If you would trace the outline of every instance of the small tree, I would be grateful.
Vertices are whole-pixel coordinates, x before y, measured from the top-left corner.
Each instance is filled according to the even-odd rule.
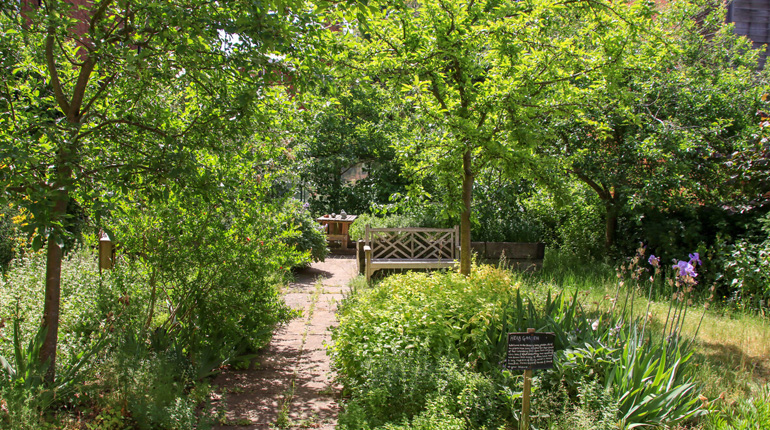
[[[709,14],[704,14],[704,5],[698,2],[676,1],[663,8],[654,23],[656,38],[637,39],[628,53],[617,60],[614,72],[583,87],[582,103],[575,115],[558,122],[555,128],[556,146],[543,151],[544,155],[560,159],[566,172],[595,191],[605,206],[605,248],[607,253],[615,243],[618,217],[629,208],[646,205],[662,209],[691,204],[717,203],[730,194],[730,187],[725,186],[729,171],[724,164],[755,130],[758,119],[755,114],[761,107],[760,96],[767,91],[768,82],[757,70],[758,53],[745,38],[734,35],[731,25],[725,24],[723,7],[714,7]]]
[[[3,1],[0,29],[3,58],[0,110],[0,152],[3,162],[0,179],[4,197],[24,207],[32,215],[28,228],[37,247],[47,246],[46,292],[42,329],[47,333],[38,358],[49,366],[46,380],[54,381],[58,325],[61,266],[68,219],[67,207],[75,202],[97,222],[113,208],[121,193],[142,192],[149,198],[167,198],[171,189],[201,186],[201,194],[217,183],[201,162],[210,154],[218,156],[247,149],[243,144],[262,118],[255,104],[264,96],[268,86],[280,83],[286,72],[280,55],[298,51],[303,42],[294,36],[317,27],[301,1],[252,3],[187,0],[158,2],[100,0],[77,5],[64,1],[27,2],[23,12],[17,2]]]
[[[636,38],[636,26],[650,18],[649,6],[638,2],[632,6],[601,1],[583,0],[567,3],[549,0],[515,1],[470,1],[450,2],[437,0],[416,3],[406,1],[377,4],[358,10],[358,32],[334,34],[343,48],[335,59],[335,65],[355,73],[362,71],[392,89],[400,90],[404,101],[410,105],[414,140],[400,143],[400,149],[412,171],[430,172],[460,191],[458,200],[446,202],[447,208],[461,208],[461,273],[469,274],[471,261],[470,254],[471,203],[474,178],[480,169],[491,163],[505,164],[509,172],[522,169],[546,130],[551,117],[569,112],[577,83],[590,84],[595,75],[614,68],[615,57],[623,55],[628,40]]]

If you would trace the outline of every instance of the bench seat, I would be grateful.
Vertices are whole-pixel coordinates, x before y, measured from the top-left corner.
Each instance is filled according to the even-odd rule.
[[[459,262],[455,260],[422,259],[411,260],[393,259],[372,259],[372,265],[381,268],[397,268],[401,267],[406,268],[438,268],[451,267]]]
[[[420,228],[371,228],[367,224],[365,234],[365,243],[364,250],[367,282],[371,279],[372,274],[379,269],[434,269],[449,268],[458,264],[459,254],[459,226],[450,229]]]

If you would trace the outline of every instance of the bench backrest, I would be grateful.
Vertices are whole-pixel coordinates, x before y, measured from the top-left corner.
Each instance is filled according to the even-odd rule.
[[[372,248],[372,259],[398,259],[415,260],[420,259],[443,260],[454,260],[459,258],[459,227],[445,229],[433,228],[373,228],[367,225],[365,229],[365,242]]]

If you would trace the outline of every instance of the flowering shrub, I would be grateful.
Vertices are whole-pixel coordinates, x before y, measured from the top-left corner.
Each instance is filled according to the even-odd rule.
[[[23,253],[23,251],[30,247],[29,242],[26,236],[21,230],[21,226],[25,221],[26,217],[22,215],[22,210],[9,204],[0,209],[0,270],[5,271],[13,259]]]

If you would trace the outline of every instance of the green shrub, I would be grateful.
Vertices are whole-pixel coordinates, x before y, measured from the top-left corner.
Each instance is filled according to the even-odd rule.
[[[482,427],[472,427],[461,417],[454,415],[452,412],[451,398],[447,396],[441,396],[427,402],[425,409],[410,422],[406,424],[397,425],[389,423],[382,427],[383,430],[433,430],[437,429],[446,430],[463,430]]]
[[[5,270],[8,266],[15,256],[15,250],[13,238],[14,234],[13,224],[6,213],[0,213],[0,269]]]
[[[154,214],[129,213],[120,225],[118,260],[115,269],[99,271],[91,249],[81,248],[68,253],[62,268],[62,289],[56,390],[39,395],[27,377],[10,376],[20,368],[15,345],[21,345],[24,352],[37,331],[42,308],[46,257],[31,252],[15,260],[0,282],[0,329],[0,354],[9,365],[0,365],[0,428],[41,428],[47,422],[63,421],[74,410],[92,428],[136,428],[159,429],[203,428],[208,420],[206,411],[200,409],[209,389],[200,382],[216,368],[266,344],[276,325],[288,320],[293,314],[280,298],[278,286],[292,263],[306,261],[307,257],[282,241],[298,233],[295,227],[283,232],[281,224],[292,225],[292,213],[282,212],[268,228],[247,218],[236,219],[212,209],[173,206],[171,202]],[[30,356],[24,363],[37,363],[34,352]],[[11,333],[15,320],[20,328]]]
[[[117,258],[127,260],[133,272],[142,274],[145,312],[144,333],[155,332],[159,342],[179,343],[191,356],[215,354],[211,359],[213,368],[249,351],[255,351],[267,343],[276,324],[288,320],[292,315],[281,299],[277,286],[288,278],[290,268],[310,261],[309,251],[301,252],[289,244],[302,235],[297,225],[305,215],[298,206],[289,206],[283,201],[258,202],[232,201],[225,205],[214,205],[198,196],[189,195],[163,201],[143,202],[145,207],[127,201],[122,217],[115,220],[113,228],[124,252]]]
[[[0,328],[0,358],[0,392],[0,427],[16,429],[46,428],[52,422],[64,420],[68,411],[76,411],[84,416],[93,428],[124,428],[128,426],[143,428],[193,428],[191,423],[200,421],[198,410],[201,399],[190,397],[190,390],[200,371],[190,364],[190,358],[201,358],[200,351],[172,349],[163,352],[174,357],[155,355],[144,331],[149,295],[147,280],[135,266],[124,261],[113,270],[99,273],[94,256],[86,249],[79,249],[69,254],[63,265],[59,353],[57,359],[57,380],[53,389],[41,386],[43,368],[37,365],[35,334],[42,309],[41,269],[45,256],[31,253],[14,264],[3,280],[0,290],[0,318],[14,328],[12,334]],[[63,410],[52,417],[51,411]],[[207,366],[199,361],[196,366]]]
[[[533,410],[537,412],[531,421],[534,427],[552,430],[618,430],[618,414],[617,401],[611,389],[607,389],[592,375],[586,372],[574,381],[563,380],[561,384],[551,387],[537,387],[538,383],[542,383],[542,379],[536,378],[534,382]],[[566,388],[568,384],[574,386],[576,392],[568,393]]]
[[[770,241],[759,243],[752,243],[746,240],[741,240],[726,249],[728,256],[723,256],[724,267],[721,279],[727,288],[729,296],[727,300],[745,309],[759,310],[770,307]]]
[[[542,226],[542,239],[550,248],[558,248],[564,251],[578,255],[585,260],[599,260],[606,254],[603,247],[604,239],[604,211],[602,203],[593,190],[580,184],[575,184],[561,196],[548,193],[534,193],[528,198],[522,202],[524,207],[524,215],[529,223],[534,223]]]
[[[438,417],[424,415],[427,405],[445,394],[453,406],[450,411],[454,417],[459,417],[472,428],[496,428],[510,416],[510,407],[506,406],[506,399],[498,395],[501,372],[490,374],[479,373],[475,364],[481,365],[481,356],[490,356],[497,343],[483,341],[488,329],[482,318],[489,317],[493,322],[501,307],[492,298],[505,295],[496,293],[515,288],[507,272],[490,268],[477,271],[472,280],[454,273],[408,274],[388,278],[373,289],[360,291],[343,303],[340,315],[340,325],[334,334],[333,360],[352,396],[340,421],[349,429],[370,427],[412,420],[415,428]],[[470,318],[480,313],[481,317],[469,324]]]
[[[210,418],[197,412],[203,401],[200,395],[201,389],[207,390],[207,385],[203,384],[191,391],[189,387],[196,379],[184,362],[167,356],[151,354],[141,360],[133,359],[120,360],[126,366],[115,370],[122,384],[114,386],[117,390],[104,406],[124,407],[128,413],[127,422],[132,423],[137,429],[148,430],[157,429],[180,430],[210,426]]]
[[[297,231],[296,236],[286,239],[285,243],[294,247],[297,251],[309,254],[309,260],[316,262],[324,260],[328,254],[327,240],[322,227],[316,221],[310,212],[304,207],[300,201],[293,199],[289,199],[285,205],[284,210],[292,215],[291,222],[291,227]],[[298,265],[310,264],[308,261]]]
[[[497,347],[499,339],[487,339],[487,324],[499,322],[503,312],[503,304],[500,300],[515,294],[517,287],[512,282],[511,274],[486,266],[481,270],[476,270],[470,278],[454,273],[409,273],[388,278],[370,290],[364,290],[343,304],[344,311],[339,315],[340,325],[335,334],[334,360],[346,375],[360,379],[360,366],[367,358],[393,351],[409,350],[422,344],[436,359],[442,357],[473,362],[489,357],[493,348]],[[487,342],[483,347],[476,342]]]
[[[510,408],[505,399],[498,395],[499,384],[495,379],[462,367],[457,363],[444,358],[434,360],[429,353],[415,348],[402,353],[386,354],[367,362],[360,381],[346,387],[353,393],[339,419],[340,427],[344,429],[374,428],[381,426],[388,428],[402,428],[397,426],[393,427],[389,423],[412,423],[403,428],[444,428],[428,426],[445,423],[462,428],[494,428],[505,424]],[[441,411],[435,410],[440,405]]]
[[[42,405],[37,401],[38,391],[29,390],[25,391],[18,388],[0,385],[0,428],[10,430],[37,430],[41,428],[45,428],[46,424],[42,415]]]
[[[545,227],[542,221],[533,216],[526,210],[525,203],[536,191],[534,185],[531,181],[506,179],[493,170],[489,169],[480,174],[474,186],[474,193],[472,205],[472,211],[473,215],[471,233],[472,241],[505,242],[539,242],[544,240]]]

